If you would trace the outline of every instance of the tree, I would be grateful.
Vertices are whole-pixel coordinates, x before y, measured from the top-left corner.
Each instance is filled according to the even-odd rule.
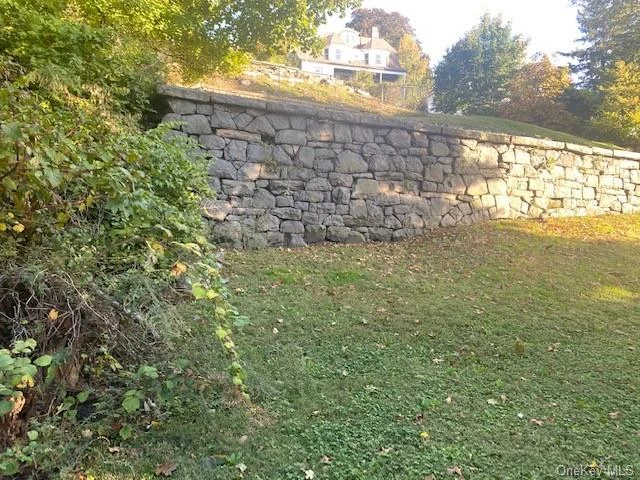
[[[499,114],[503,117],[556,129],[567,129],[568,124],[575,123],[576,119],[568,112],[562,100],[564,94],[572,85],[568,67],[560,67],[553,65],[548,56],[544,55],[538,60],[523,66],[508,84],[508,100],[499,107]]]
[[[265,54],[287,53],[297,48],[309,50],[317,46],[317,27],[324,22],[329,14],[344,13],[346,9],[357,6],[358,0],[309,0],[303,1],[285,0],[269,2],[221,0],[217,1],[203,0],[57,0],[56,3],[72,7],[84,23],[96,27],[109,26],[128,38],[136,38],[166,56],[169,61],[178,62],[188,74],[197,75],[213,71],[233,71],[247,60],[247,54],[258,52]]]
[[[411,35],[405,34],[401,39],[398,47],[399,63],[407,72],[406,82],[408,85],[403,104],[412,108],[424,108],[433,90],[433,77],[430,65],[430,60],[428,56],[423,53],[418,43]]]
[[[583,85],[588,88],[595,88],[602,82],[606,71],[613,67],[616,62],[621,60],[625,62],[640,62],[640,0],[571,0],[578,8],[578,20],[582,34],[579,40],[585,46],[568,54],[576,59],[577,63],[573,67],[574,71],[582,74]]]
[[[605,78],[600,89],[604,98],[596,116],[595,123],[616,140],[624,144],[634,148],[640,147],[640,63],[628,63],[618,60]]]
[[[493,18],[486,13],[481,19],[480,23],[449,49],[435,71],[435,98],[437,110],[449,113],[460,111],[464,113],[495,113],[500,103],[507,95],[507,86],[524,62],[527,43],[520,35],[513,35],[510,22],[504,23],[500,16]]]
[[[382,9],[376,8],[371,9],[365,8],[358,8],[352,12],[352,20],[345,25],[360,32],[364,36],[370,36],[373,27],[377,27],[381,37],[387,40],[394,48],[398,49],[403,36],[408,35],[415,39],[415,30],[411,25],[409,19],[397,12],[388,12]]]

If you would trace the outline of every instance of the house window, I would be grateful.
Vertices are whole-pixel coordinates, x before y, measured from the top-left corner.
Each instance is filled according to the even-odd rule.
[[[324,52],[324,56],[328,61],[329,57],[329,49],[327,48],[325,48]]]
[[[335,59],[338,61],[342,60],[342,50],[338,49],[335,52]]]
[[[375,64],[378,65],[382,65],[382,55],[380,54],[376,54],[375,59]]]
[[[370,60],[369,59],[369,54],[367,53],[365,53],[364,58],[364,63],[368,65]]]

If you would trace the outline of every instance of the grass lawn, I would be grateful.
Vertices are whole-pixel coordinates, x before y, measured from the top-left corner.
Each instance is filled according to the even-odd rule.
[[[136,438],[116,455],[106,455],[92,471],[97,478],[152,478],[154,466],[167,460],[178,464],[172,478],[197,479],[455,479],[547,479],[594,462],[636,477],[640,475],[640,216],[612,216],[593,219],[550,220],[546,222],[500,222],[435,233],[410,243],[337,246],[227,253],[225,263],[236,306],[252,320],[236,337],[249,373],[253,407],[243,408],[219,385],[194,393],[177,412],[157,429]],[[223,363],[206,319],[194,311],[192,331],[175,355],[187,355],[196,362],[198,373],[213,382]]]

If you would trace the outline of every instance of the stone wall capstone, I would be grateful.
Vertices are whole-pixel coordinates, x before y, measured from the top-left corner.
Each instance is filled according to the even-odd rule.
[[[171,109],[162,120],[184,122],[175,134],[195,137],[212,161],[209,173],[217,198],[203,200],[203,215],[211,221],[216,241],[235,248],[259,248],[269,246],[300,246],[324,242],[396,241],[421,234],[427,229],[469,224],[490,219],[535,218],[546,216],[573,216],[640,212],[640,154],[539,139],[426,124],[418,120],[389,118],[369,114],[327,109],[310,104],[254,99],[166,85],[159,90]]]

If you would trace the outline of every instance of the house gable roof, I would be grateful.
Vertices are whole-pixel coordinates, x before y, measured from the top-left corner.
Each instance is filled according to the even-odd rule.
[[[397,53],[396,49],[391,46],[387,41],[381,38],[361,37],[357,31],[350,29],[346,29],[329,35],[325,38],[325,47],[328,47],[332,45],[342,45],[364,50],[373,49],[386,51],[390,53]],[[355,33],[358,37],[359,42],[355,45],[349,45],[344,38],[344,33]]]

